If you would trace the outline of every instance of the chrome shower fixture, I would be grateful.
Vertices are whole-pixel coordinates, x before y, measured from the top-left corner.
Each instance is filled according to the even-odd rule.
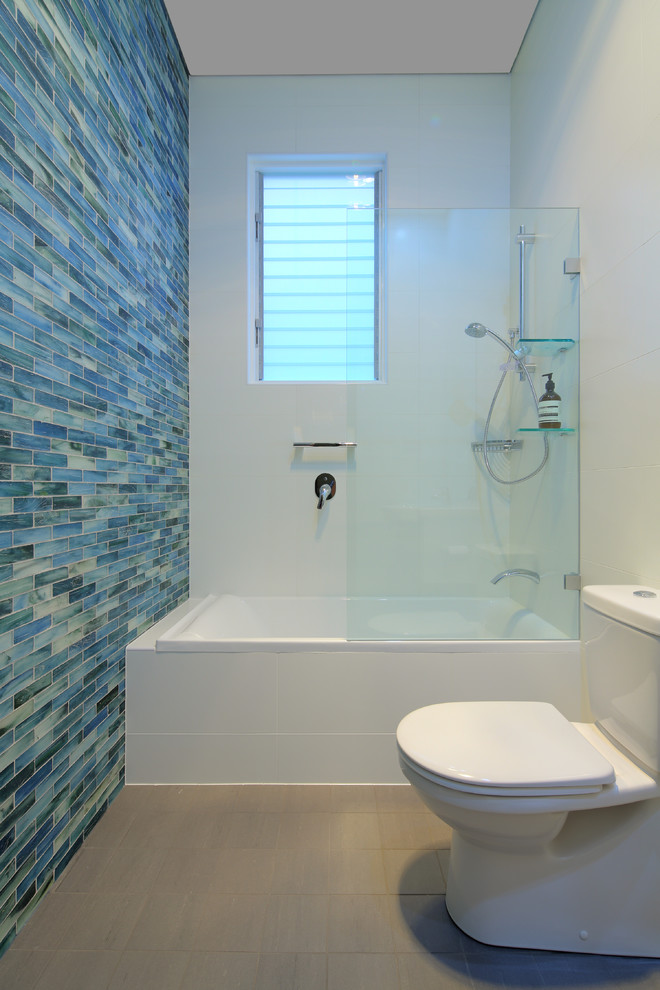
[[[464,332],[469,336],[478,339],[486,335],[489,331],[485,326],[479,323],[473,322],[466,327]]]
[[[473,338],[478,339],[482,338],[487,335],[491,336],[507,349],[517,362],[521,362],[522,353],[513,349],[499,334],[482,324],[474,322],[467,325],[464,331],[466,335]]]
[[[464,330],[467,336],[477,339],[490,336],[499,342],[511,355],[515,363],[501,366],[502,370],[502,375],[494,393],[485,423],[481,448],[485,465],[489,474],[496,482],[506,485],[517,484],[528,480],[538,474],[548,460],[549,448],[547,434],[543,435],[544,445],[544,452],[540,464],[531,472],[519,478],[513,479],[505,479],[498,476],[494,471],[490,463],[489,454],[489,448],[490,442],[488,438],[491,418],[497,398],[508,371],[514,367],[520,372],[521,381],[525,378],[529,387],[536,411],[538,416],[538,400],[528,368],[524,363],[522,351],[513,349],[499,334],[479,322],[471,322]]]

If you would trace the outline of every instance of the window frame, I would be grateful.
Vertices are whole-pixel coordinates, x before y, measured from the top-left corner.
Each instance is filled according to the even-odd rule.
[[[373,385],[382,384],[386,382],[385,315],[385,251],[386,155],[382,154],[346,155],[248,155],[248,383],[263,385],[292,384],[297,385],[350,384]],[[273,380],[264,380],[263,287],[263,245],[262,234],[263,189],[261,179],[262,174],[347,174],[370,174],[375,177],[374,198],[375,221],[374,230],[374,377],[367,379],[336,379],[328,378]]]

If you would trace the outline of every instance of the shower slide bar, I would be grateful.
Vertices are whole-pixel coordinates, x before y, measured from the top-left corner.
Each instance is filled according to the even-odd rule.
[[[293,442],[293,447],[296,448],[305,447],[322,448],[336,448],[340,447],[349,448],[356,448],[358,443],[345,441],[343,442]]]
[[[487,441],[487,451],[501,451],[508,452],[514,450],[520,450],[522,447],[522,440],[491,440]],[[471,447],[473,451],[479,453],[483,452],[484,445],[483,442],[472,442]]]

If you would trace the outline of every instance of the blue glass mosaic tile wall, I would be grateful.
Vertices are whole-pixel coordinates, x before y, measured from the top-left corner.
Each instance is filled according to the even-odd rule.
[[[0,0],[0,537],[0,946],[5,946],[122,784],[124,755],[124,651],[126,643],[188,595],[187,443],[188,207],[188,83],[185,65],[160,0]]]

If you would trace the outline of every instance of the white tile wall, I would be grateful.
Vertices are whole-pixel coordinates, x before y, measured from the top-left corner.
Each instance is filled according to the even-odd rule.
[[[446,455],[456,447],[455,433],[473,420],[474,346],[460,332],[470,319],[499,320],[508,303],[508,258],[481,283],[472,273],[484,267],[477,240],[462,239],[440,270],[419,269],[425,231],[388,238],[392,248],[403,245],[396,263],[412,261],[413,281],[400,281],[391,291],[388,383],[356,394],[344,386],[247,385],[246,161],[249,153],[387,153],[389,208],[508,207],[509,190],[509,78],[487,76],[447,76],[191,78],[191,583],[193,595],[227,591],[243,594],[342,594],[346,586],[348,486],[371,472],[388,486],[383,511],[397,498],[412,506],[438,492],[444,510],[448,485],[479,510],[474,464],[464,452],[448,464]],[[432,480],[418,481],[419,453],[408,437],[419,435],[429,420],[428,396],[437,394],[439,380],[446,381],[449,416],[441,423],[448,445],[428,454]],[[416,532],[414,554],[382,561],[375,553],[364,579],[368,584],[386,567],[400,576],[409,570],[406,591],[438,583],[416,556],[420,534]],[[340,440],[362,439],[355,456],[339,452],[293,454],[293,439]],[[338,494],[321,515],[315,507],[313,480],[324,469],[337,476]],[[441,279],[465,282],[463,309],[448,311]],[[418,334],[427,333],[422,362],[441,362],[444,379],[433,380],[418,356]],[[380,522],[401,527],[402,541],[408,537],[405,520]],[[392,436],[392,446],[385,452],[376,434]],[[470,365],[470,375],[462,374],[462,362]],[[468,377],[472,394],[463,395]],[[373,501],[373,486],[363,497]]]
[[[587,582],[637,582],[660,586],[660,538],[654,509],[660,497],[660,451],[656,394],[660,360],[658,266],[660,255],[660,82],[657,53],[660,46],[660,7],[656,0],[632,0],[612,5],[595,0],[541,0],[512,74],[512,203],[527,206],[579,206],[582,249],[581,304],[581,542],[583,579]]]

